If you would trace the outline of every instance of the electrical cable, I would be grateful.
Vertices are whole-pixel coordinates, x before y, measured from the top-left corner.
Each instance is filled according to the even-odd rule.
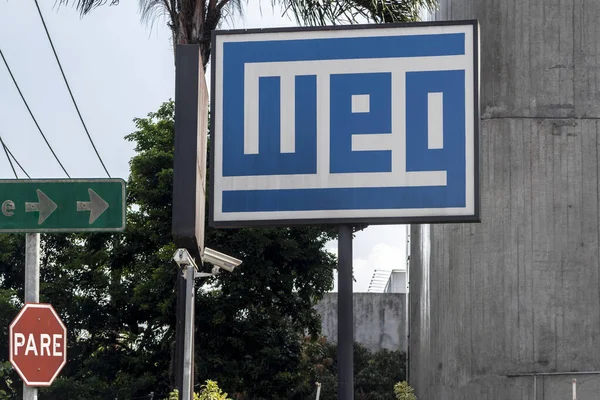
[[[47,139],[35,117],[24,96],[17,82],[1,49],[0,50],[0,55],[10,75],[12,80],[16,87],[19,94],[29,113],[37,128],[51,152],[55,159],[58,163],[66,175],[70,178],[70,176],[56,154]]]
[[[17,174],[12,161],[10,157],[8,152],[7,147],[4,143],[1,137],[0,138],[0,142],[2,145],[4,149],[5,153],[16,179],[18,179],[19,178]]]
[[[23,173],[27,176],[27,178],[31,179],[30,175],[28,174],[8,147],[9,146],[4,145],[6,149],[10,155],[19,167]]]
[[[36,7],[48,39],[59,68],[68,91],[74,106],[85,131],[90,142],[104,170],[110,179],[111,176],[106,167],[96,147],[94,142],[84,121],[71,89],[58,56],[53,43],[51,36],[47,27],[42,13],[37,0],[34,0]]]
[[[0,138],[0,142],[8,156],[9,154],[15,162],[23,173],[27,176],[27,178],[31,179],[30,175],[29,175],[19,162],[18,160],[11,151],[8,147],[3,141],[1,137]],[[18,177],[13,167],[13,172],[15,172],[15,177],[16,175],[18,179]],[[9,162],[11,161],[9,157]],[[11,163],[11,168],[12,166],[12,161]]]

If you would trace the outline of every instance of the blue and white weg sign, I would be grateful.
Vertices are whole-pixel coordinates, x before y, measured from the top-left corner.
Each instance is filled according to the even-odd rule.
[[[479,220],[478,127],[479,116],[478,97],[479,70],[478,25],[476,21],[439,23],[421,23],[398,26],[382,25],[356,26],[327,29],[279,29],[248,31],[218,31],[213,38],[212,82],[212,106],[211,225],[218,226],[282,225],[304,223],[367,223],[376,224],[430,222],[474,222]]]

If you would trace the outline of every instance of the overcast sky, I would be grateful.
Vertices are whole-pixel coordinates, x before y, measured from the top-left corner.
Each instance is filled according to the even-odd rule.
[[[164,21],[158,21],[152,28],[140,22],[136,1],[128,0],[115,7],[102,7],[82,19],[71,6],[57,8],[54,0],[39,0],[48,28],[81,112],[99,152],[112,176],[127,179],[129,174],[129,160],[134,154],[132,145],[123,138],[134,130],[132,118],[145,116],[159,107],[162,102],[174,98],[174,66],[170,36]],[[86,136],[69,97],[45,34],[33,0],[0,0],[0,47],[20,87],[47,139],[71,176],[79,178],[93,178],[106,176]],[[22,101],[4,65],[0,61],[0,135],[32,178],[59,178],[66,177],[48,149]],[[372,226],[357,234],[354,242],[355,292],[367,292],[374,269],[405,269],[406,226]],[[280,10],[273,12],[268,1],[263,1],[262,14],[258,6],[249,9],[243,18],[237,18],[222,28],[260,28],[296,25],[289,17],[280,17]],[[0,151],[0,179],[15,178],[4,155]],[[335,252],[337,243],[329,243],[328,248]]]

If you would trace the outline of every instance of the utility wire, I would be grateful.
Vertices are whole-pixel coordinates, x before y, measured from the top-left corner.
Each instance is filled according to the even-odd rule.
[[[40,8],[37,0],[34,0],[36,7],[42,23],[50,44],[56,60],[68,91],[74,106],[85,131],[90,142],[104,170],[110,179],[111,177],[99,153],[84,121],[71,89],[58,56],[53,43],[51,36],[47,27]]]
[[[0,142],[2,145],[4,149],[5,153],[16,179],[18,179],[19,178],[17,174],[12,161],[10,157],[8,152],[7,147],[4,143],[2,139],[0,137]]]
[[[29,175],[19,162],[12,152],[10,150],[7,145],[3,142],[2,138],[0,136],[0,142],[4,148],[5,152],[9,154],[18,166],[23,173],[30,179],[31,179],[30,175]],[[12,167],[12,162],[11,165]],[[14,172],[14,167],[13,170]]]
[[[20,96],[37,128],[54,157],[66,175],[70,178],[70,176],[49,143],[39,124],[36,119],[23,94],[15,78],[1,49],[0,50],[0,55],[3,60],[6,67],[12,79],[12,80],[16,87]]]
[[[8,147],[8,146],[5,145],[5,148],[24,174],[30,179],[31,179],[30,175],[28,174]]]

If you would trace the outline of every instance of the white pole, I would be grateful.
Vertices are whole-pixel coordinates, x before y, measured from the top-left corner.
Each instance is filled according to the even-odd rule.
[[[577,380],[574,378],[572,381],[572,391],[573,389],[572,395],[572,399],[575,400],[576,400],[576,386]]]
[[[194,300],[195,268],[193,265],[185,265],[185,273],[186,285],[185,298],[184,347],[183,374],[182,400],[193,400],[193,381],[192,377],[193,363],[193,342]]]
[[[24,295],[26,303],[30,302],[35,303],[39,303],[39,278],[40,272],[39,268],[40,250],[40,233],[26,233],[25,260],[25,291]],[[37,388],[28,386],[23,382],[23,400],[37,400],[38,398]]]
[[[320,398],[321,384],[318,382],[316,382],[317,389],[316,400],[319,400]]]

